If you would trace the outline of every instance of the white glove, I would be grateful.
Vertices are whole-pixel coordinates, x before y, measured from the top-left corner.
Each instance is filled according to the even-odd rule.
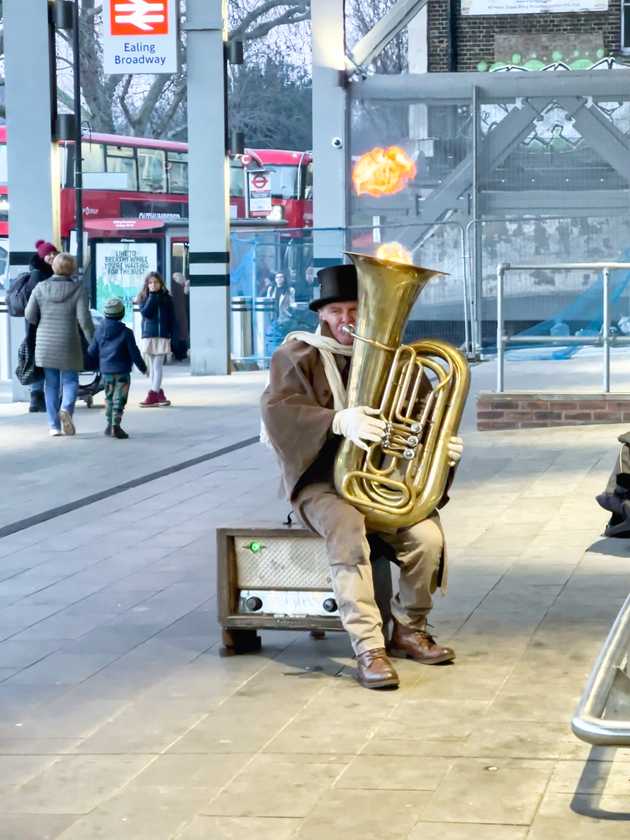
[[[332,426],[333,433],[344,436],[361,449],[368,451],[369,447],[366,442],[378,443],[382,441],[386,427],[385,422],[378,417],[380,410],[367,406],[359,406],[340,410],[334,416]]]
[[[449,459],[449,466],[453,467],[459,462],[462,456],[464,447],[463,440],[461,437],[454,437],[456,436],[450,438],[447,448]]]

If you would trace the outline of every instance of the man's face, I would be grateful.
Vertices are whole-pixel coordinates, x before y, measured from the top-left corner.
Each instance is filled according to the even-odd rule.
[[[283,287],[285,283],[285,278],[284,274],[280,273],[275,274],[275,279],[276,283],[279,287]]]
[[[52,266],[52,264],[58,252],[51,252],[44,257],[44,261],[47,263]]]
[[[343,301],[345,302],[328,303],[319,310],[319,318],[321,323],[327,325],[333,338],[339,343],[347,346],[351,346],[353,342],[353,337],[345,332],[343,328],[350,325],[354,326],[356,322],[357,312],[357,301]]]

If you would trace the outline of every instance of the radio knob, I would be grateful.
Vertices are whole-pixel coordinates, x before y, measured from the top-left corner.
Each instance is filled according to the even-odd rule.
[[[334,598],[327,598],[323,603],[323,607],[326,611],[331,613],[337,611],[338,607],[337,603]]]
[[[251,596],[245,600],[245,605],[248,610],[253,612],[261,610],[263,605],[262,601],[259,597],[255,596]]]

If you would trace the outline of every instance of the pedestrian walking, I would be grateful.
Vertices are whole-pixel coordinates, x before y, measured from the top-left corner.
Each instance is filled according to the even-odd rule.
[[[35,244],[35,251],[29,262],[29,270],[16,278],[7,294],[6,299],[10,316],[25,317],[26,307],[34,289],[39,283],[51,277],[53,273],[52,263],[58,252],[57,248],[50,242],[40,239]],[[46,411],[44,392],[44,380],[43,376],[30,385],[30,399],[29,412],[33,413]],[[36,327],[25,320],[25,331],[27,340],[34,348]]]
[[[144,407],[170,406],[170,402],[166,397],[162,387],[163,369],[165,358],[171,351],[171,344],[175,323],[173,300],[159,272],[149,272],[137,299],[142,317],[142,350],[144,355],[149,357],[149,365],[151,386],[146,398],[139,404]]]
[[[26,306],[25,315],[27,321],[36,327],[35,350],[35,364],[44,369],[44,391],[50,436],[75,435],[73,418],[78,386],[78,373],[84,366],[80,330],[89,344],[93,336],[94,327],[90,313],[86,293],[82,285],[72,279],[76,269],[76,260],[68,253],[61,253],[55,256],[52,265],[53,272],[52,276],[36,285]]]
[[[103,312],[105,317],[103,323],[97,327],[92,341],[88,349],[88,358],[92,366],[99,369],[103,377],[105,389],[105,406],[106,422],[105,435],[118,439],[126,439],[130,436],[122,428],[121,423],[124,410],[127,403],[130,386],[132,368],[134,364],[143,374],[148,374],[148,369],[137,345],[132,331],[123,322],[125,307],[123,301],[118,298],[111,298],[105,304]]]
[[[174,358],[178,361],[186,361],[188,356],[190,332],[189,330],[190,308],[189,298],[190,284],[182,272],[173,272],[171,290],[174,309],[174,333],[171,340],[171,347]]]
[[[285,275],[281,272],[276,272],[274,279],[274,284],[267,289],[267,297],[274,298],[274,318],[281,324],[288,323],[291,319],[296,308],[295,289],[287,284]]]

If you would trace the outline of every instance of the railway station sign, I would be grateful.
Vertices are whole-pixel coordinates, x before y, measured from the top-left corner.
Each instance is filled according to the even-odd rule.
[[[461,11],[462,15],[508,15],[533,14],[546,12],[551,13],[595,12],[608,10],[608,0],[462,0]]]
[[[170,74],[178,72],[178,0],[103,0],[104,31],[103,36],[104,70],[105,74]]]
[[[263,170],[248,170],[247,175],[248,201],[248,215],[251,217],[265,217],[269,215],[272,209],[272,200],[271,181],[270,172]]]

